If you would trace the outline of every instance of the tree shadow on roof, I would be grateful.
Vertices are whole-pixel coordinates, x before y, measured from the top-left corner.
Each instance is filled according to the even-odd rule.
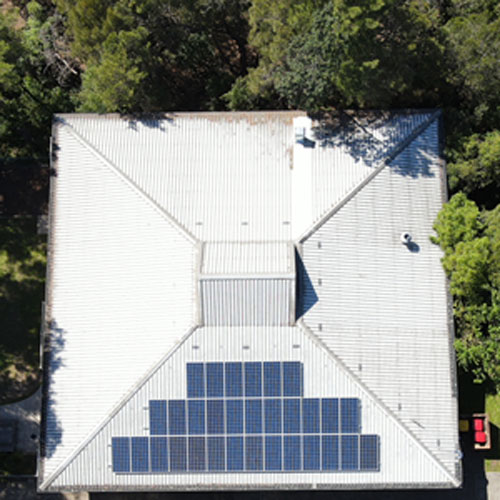
[[[40,443],[42,457],[49,458],[54,454],[62,439],[63,430],[55,409],[54,394],[52,387],[50,383],[50,379],[57,370],[64,365],[61,354],[64,350],[65,344],[65,331],[57,325],[57,321],[53,320],[49,322],[44,344],[44,375],[42,405],[42,421]]]
[[[413,177],[426,176],[433,176],[430,170],[430,165],[433,158],[425,152],[420,150],[411,150],[414,154],[412,158],[408,158],[403,166],[400,161],[398,148],[418,127],[413,118],[416,112],[412,111],[386,111],[358,112],[339,111],[335,113],[311,115],[311,117],[317,124],[313,129],[314,138],[321,148],[343,148],[357,162],[361,161],[369,167],[379,166],[382,161],[386,161],[395,172],[401,175]],[[395,158],[390,160],[395,153]],[[398,159],[397,164],[393,161]]]

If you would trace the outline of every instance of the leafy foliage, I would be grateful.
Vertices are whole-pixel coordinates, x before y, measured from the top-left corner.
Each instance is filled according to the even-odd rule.
[[[434,227],[438,236],[432,240],[441,246],[444,252],[443,265],[450,280],[450,289],[454,299],[454,315],[458,335],[455,343],[458,361],[461,366],[472,371],[478,381],[491,380],[496,386],[500,386],[500,351],[498,347],[500,340],[500,260],[498,252],[500,248],[500,206],[493,211],[480,213],[476,204],[468,199],[463,193],[457,193],[439,214]]]
[[[48,133],[54,113],[72,109],[70,93],[65,90],[59,78],[59,70],[50,64],[45,55],[49,42],[44,38],[51,24],[55,23],[55,19],[49,16],[43,23],[41,20],[43,8],[35,2],[30,2],[27,7],[33,15],[24,30],[16,29],[15,25],[19,20],[18,11],[0,12],[0,156],[48,158]]]

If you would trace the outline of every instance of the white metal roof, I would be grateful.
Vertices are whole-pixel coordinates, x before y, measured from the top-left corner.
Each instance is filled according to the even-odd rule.
[[[441,269],[439,248],[431,245],[432,223],[444,199],[444,172],[439,157],[439,114],[426,112],[356,115],[347,120],[314,122],[302,112],[172,114],[160,119],[134,120],[114,116],[60,115],[55,122],[56,175],[52,181],[47,320],[51,323],[46,333],[51,353],[46,360],[48,383],[45,387],[45,451],[40,463],[41,490],[168,489],[432,487],[455,486],[461,482],[452,337],[445,277]],[[186,398],[185,369],[187,361],[242,361],[291,360],[303,362],[305,397],[358,397],[362,405],[362,431],[380,436],[380,471],[363,473],[115,474],[110,467],[110,437],[148,435],[146,419],[150,399]],[[412,233],[414,245],[406,248],[399,240],[403,231]],[[297,140],[296,128],[304,129],[305,140]]]

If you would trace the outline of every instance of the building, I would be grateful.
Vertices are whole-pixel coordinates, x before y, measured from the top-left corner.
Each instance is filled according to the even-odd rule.
[[[54,124],[48,283],[46,301],[45,368],[42,446],[39,463],[40,491],[74,490],[172,490],[450,488],[462,483],[457,423],[457,396],[450,301],[439,248],[430,242],[433,222],[446,197],[444,166],[440,158],[440,112],[408,112],[347,114],[314,119],[301,112],[183,113],[138,119],[109,115],[58,115]]]

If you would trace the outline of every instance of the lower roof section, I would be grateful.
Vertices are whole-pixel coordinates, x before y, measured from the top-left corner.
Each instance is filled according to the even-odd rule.
[[[43,476],[39,487],[44,491],[75,489],[88,490],[178,490],[308,488],[349,489],[416,486],[421,487],[450,487],[459,485],[459,479],[444,468],[419,442],[353,375],[302,327],[226,327],[212,328],[197,328],[172,355],[167,356],[122,404],[91,433],[85,443],[52,473]],[[203,438],[240,438],[250,444],[271,436],[282,439],[282,451],[290,456],[290,437],[298,436],[295,442],[304,447],[304,436],[321,436],[330,453],[334,453],[332,443],[336,441],[352,448],[366,436],[374,436],[378,443],[379,460],[375,470],[346,470],[341,467],[334,470],[306,470],[301,461],[297,470],[288,471],[284,462],[279,471],[262,470],[204,471],[166,469],[162,472],[152,472],[150,458],[140,457],[146,447],[152,451],[152,438],[174,439],[177,443],[172,451],[186,445],[194,433],[201,444]],[[300,415],[298,428],[290,428],[292,417],[286,408],[294,405],[293,401],[314,401],[327,406],[332,400],[351,409],[349,414],[340,413],[338,427],[326,427],[323,413],[319,429],[309,429]],[[243,377],[241,396],[234,392],[229,396],[227,383],[234,384],[235,375],[225,379],[221,374],[228,362],[245,370],[274,365],[282,383],[272,397],[263,384],[260,395]],[[169,410],[162,414],[161,405],[174,403],[173,409],[192,401],[205,404],[207,409],[219,405],[226,410],[221,429],[205,427],[192,433],[189,419]],[[266,428],[265,418],[248,421],[261,401],[282,401],[283,425],[278,429]],[[127,446],[127,438],[134,439],[134,454],[129,470],[121,472],[113,455],[119,438]],[[228,401],[240,401],[245,404],[243,429],[229,428],[227,418]],[[217,372],[227,382],[219,387],[208,381],[217,379]],[[300,372],[298,384],[284,384],[284,379],[296,378]],[[188,372],[188,366],[198,369],[198,378],[192,376],[197,370]],[[205,389],[195,389],[202,378]],[[296,367],[285,374],[285,367]],[[173,418],[173,427],[165,422]],[[213,423],[215,418],[213,413],[209,420]]]

